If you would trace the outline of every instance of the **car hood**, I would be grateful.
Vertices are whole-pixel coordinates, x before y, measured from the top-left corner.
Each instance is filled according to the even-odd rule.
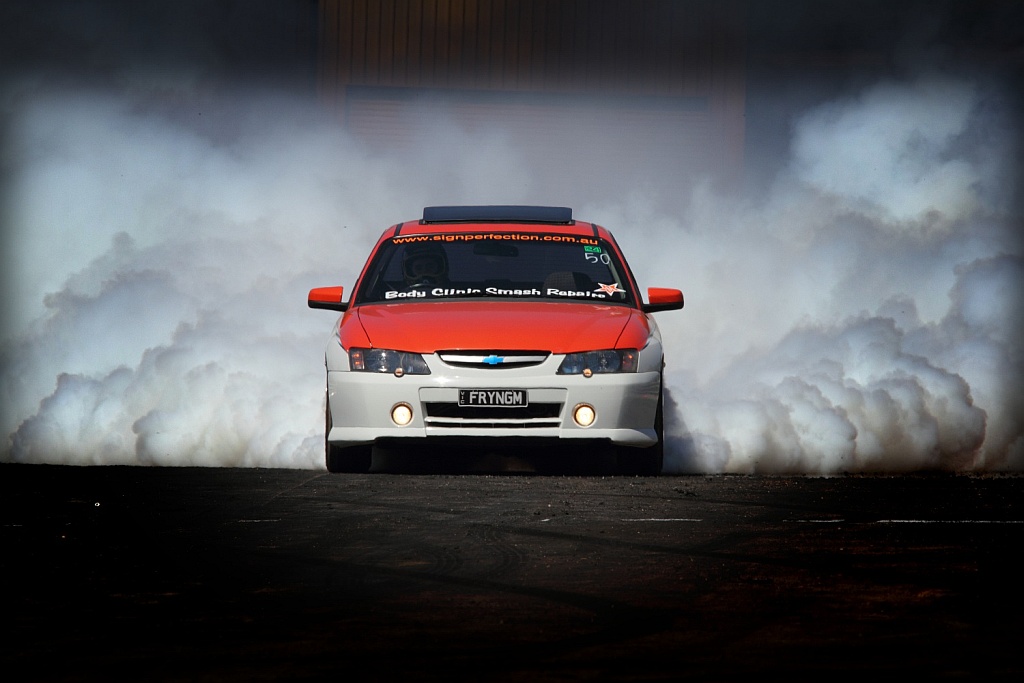
[[[543,350],[559,353],[611,348],[643,348],[650,333],[646,316],[631,307],[588,304],[529,302],[426,302],[360,306],[353,311],[371,346],[429,354],[441,350]]]

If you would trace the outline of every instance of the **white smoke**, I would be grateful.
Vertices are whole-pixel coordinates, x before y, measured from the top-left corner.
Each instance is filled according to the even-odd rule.
[[[1019,215],[1014,214],[1013,121],[972,83],[929,77],[906,83],[885,83],[847,100],[816,108],[796,122],[791,170],[778,178],[769,199],[754,206],[698,195],[690,214],[676,227],[670,219],[642,217],[661,246],[653,272],[680,272],[692,297],[682,316],[664,320],[678,352],[669,376],[679,422],[673,426],[671,468],[682,471],[815,473],[922,470],[1015,470],[1024,467],[1024,403],[1017,397],[1024,371],[1017,341],[1024,330],[1021,295],[1024,276]],[[632,206],[617,218],[626,221]]]
[[[658,314],[669,352],[669,472],[804,472],[1024,469],[1024,404],[1015,391],[1020,382],[1022,254],[1009,174],[1016,170],[1003,141],[1016,132],[988,91],[970,82],[925,77],[910,82],[884,84],[808,112],[794,125],[791,163],[764,200],[745,200],[700,187],[684,201],[622,183],[622,195],[608,200],[562,177],[558,196],[503,131],[463,132],[446,125],[418,147],[390,157],[365,150],[308,105],[253,92],[221,113],[174,115],[120,94],[38,95],[20,102],[9,119],[5,153],[12,171],[5,264],[12,310],[0,353],[0,395],[6,459],[24,462],[322,468],[323,350],[334,316],[305,308],[309,286],[352,283],[373,241],[385,226],[417,216],[424,205],[451,203],[552,203],[572,205],[578,217],[604,224],[618,235],[644,286],[677,286],[688,294],[684,311]]]

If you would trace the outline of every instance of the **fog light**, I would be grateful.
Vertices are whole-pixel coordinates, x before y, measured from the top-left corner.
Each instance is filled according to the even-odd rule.
[[[391,418],[396,425],[403,426],[407,425],[412,421],[413,415],[412,407],[405,403],[399,403],[394,406],[391,411]]]
[[[580,427],[588,427],[593,424],[596,418],[596,412],[594,408],[587,404],[578,404],[573,411],[573,419]]]

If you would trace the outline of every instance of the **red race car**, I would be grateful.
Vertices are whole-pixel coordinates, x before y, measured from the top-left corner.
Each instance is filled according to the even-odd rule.
[[[614,449],[621,473],[657,475],[663,463],[663,349],[659,330],[651,313],[683,308],[683,295],[678,289],[648,288],[646,303],[611,232],[596,224],[574,220],[571,208],[526,206],[441,206],[424,208],[423,217],[385,229],[356,281],[352,300],[343,302],[343,287],[315,288],[309,292],[308,306],[343,312],[327,347],[326,464],[330,472],[369,470],[374,446],[411,446],[446,442],[471,444],[473,440],[518,439],[526,443],[569,443]]]

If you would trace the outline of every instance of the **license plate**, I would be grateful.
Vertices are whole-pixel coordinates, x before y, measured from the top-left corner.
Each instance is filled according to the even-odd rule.
[[[518,389],[459,389],[459,406],[488,407],[524,407],[528,405],[528,394],[526,390]]]

